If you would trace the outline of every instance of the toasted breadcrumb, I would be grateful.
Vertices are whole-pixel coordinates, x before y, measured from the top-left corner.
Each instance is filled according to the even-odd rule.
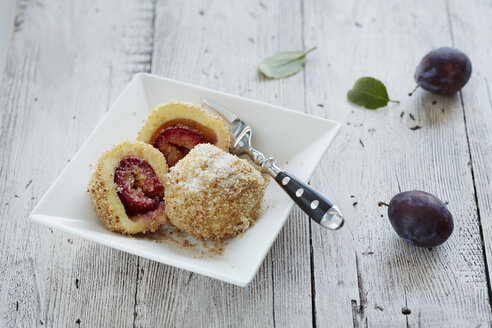
[[[126,234],[134,234],[144,232],[153,232],[159,227],[169,222],[161,205],[151,213],[156,217],[151,219],[142,215],[130,218],[127,214],[123,205],[117,193],[117,187],[114,181],[114,172],[121,160],[130,157],[135,157],[140,158],[148,162],[154,170],[160,181],[164,184],[168,168],[165,160],[163,156],[157,149],[143,142],[124,141],[111,149],[101,154],[95,167],[88,184],[88,192],[92,202],[94,210],[101,220],[110,230]]]
[[[215,134],[217,139],[215,145],[220,148],[227,151],[229,148],[231,140],[229,130],[224,120],[217,116],[213,115],[204,109],[203,109],[201,105],[196,105],[192,103],[179,101],[174,100],[159,106],[152,110],[138,134],[137,140],[152,144],[152,139],[156,132],[156,131],[160,129],[164,123],[178,119],[185,119],[194,121],[212,130]]]
[[[235,236],[244,231],[254,223],[259,214],[262,200],[267,183],[262,174],[246,161],[228,153],[210,144],[201,144],[193,148],[187,156],[171,168],[165,183],[165,190],[166,212],[172,224],[191,235],[202,238],[221,240],[225,238]]]

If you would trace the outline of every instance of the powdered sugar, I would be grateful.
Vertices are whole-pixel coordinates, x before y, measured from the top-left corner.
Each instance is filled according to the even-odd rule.
[[[246,161],[224,151],[210,144],[201,144],[194,147],[189,154],[174,166],[167,175],[165,199],[167,206],[167,212],[172,223],[180,229],[199,237],[219,239],[234,235],[247,229],[257,217],[266,184],[262,174]]]
[[[215,147],[209,144],[202,144],[196,146],[190,153],[195,161],[187,163],[187,170],[191,170],[192,174],[185,179],[178,179],[177,182],[180,187],[191,192],[199,192],[205,188],[212,188],[217,185],[221,185],[226,191],[234,187],[235,183],[240,175],[237,174],[239,169],[240,170],[250,166],[242,161],[245,161],[231,154],[226,153]],[[178,173],[172,168],[173,174]]]

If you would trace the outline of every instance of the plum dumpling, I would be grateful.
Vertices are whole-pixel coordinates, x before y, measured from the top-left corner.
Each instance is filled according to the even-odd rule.
[[[223,150],[227,151],[230,145],[230,136],[228,128],[224,120],[204,110],[201,106],[190,103],[178,101],[171,101],[154,109],[149,115],[138,135],[137,140],[151,144],[163,154],[169,167],[173,167],[180,160],[187,155],[192,148],[199,144],[209,143]]]

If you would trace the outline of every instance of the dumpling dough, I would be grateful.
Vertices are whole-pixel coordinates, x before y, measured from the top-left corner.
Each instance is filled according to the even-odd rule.
[[[124,141],[100,156],[88,184],[88,192],[95,211],[106,227],[113,231],[125,234],[134,234],[144,232],[153,232],[161,226],[169,223],[165,211],[165,204],[163,198],[164,191],[163,187],[168,169],[165,159],[159,151],[150,145],[140,142]],[[128,178],[128,185],[123,187],[115,182],[115,174],[118,170],[120,179]],[[119,195],[129,187],[132,193],[125,199]],[[145,175],[150,175],[149,179],[153,179],[151,184],[155,190],[149,190]],[[128,202],[128,197],[136,199],[134,203]],[[149,209],[137,211],[139,206]],[[127,163],[126,168],[121,166],[121,163]],[[145,173],[133,172],[130,170],[142,171]],[[138,169],[140,165],[144,169]],[[122,203],[124,199],[127,204]],[[140,184],[138,180],[143,180]]]
[[[229,130],[224,120],[217,116],[213,115],[204,109],[199,105],[195,105],[191,103],[176,101],[172,101],[166,104],[161,105],[156,108],[149,114],[148,118],[139,132],[137,140],[145,142],[150,144],[161,151],[165,157],[169,167],[173,166],[187,154],[196,144],[209,143],[227,151],[229,148],[231,140]]]
[[[171,223],[180,229],[196,237],[219,240],[236,235],[244,231],[255,222],[260,212],[260,208],[267,182],[259,171],[246,161],[226,152],[210,144],[200,144],[191,150],[188,155],[171,168],[165,183],[165,190],[166,212]]]

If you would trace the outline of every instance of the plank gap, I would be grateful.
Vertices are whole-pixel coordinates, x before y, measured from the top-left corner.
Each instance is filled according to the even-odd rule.
[[[310,259],[310,263],[311,285],[311,294],[312,316],[312,327],[316,328],[317,327],[316,316],[316,295],[315,280],[314,259],[314,255],[312,243],[312,223],[310,218],[309,221],[309,241]]]
[[[463,99],[461,90],[459,91],[459,95],[463,114],[463,118],[465,130],[466,139],[468,150],[470,169],[472,179],[473,191],[473,195],[476,206],[476,212],[478,223],[479,233],[484,263],[484,271],[486,279],[488,294],[489,305],[492,311],[492,290],[489,270],[488,267],[487,254],[485,244],[484,232],[483,231],[481,214],[480,209],[476,184],[471,145],[470,143],[467,123],[466,118],[466,113]]]
[[[274,328],[276,327],[275,314],[275,284],[274,271],[273,258],[271,261],[271,268],[272,274],[271,274],[272,292],[272,310],[273,326]]]
[[[308,217],[309,222],[308,227],[309,246],[310,266],[311,297],[312,326],[312,327],[317,328],[316,307],[316,291],[315,276],[314,259],[314,255],[312,243],[312,220]],[[306,48],[305,37],[305,19],[304,0],[300,0],[300,8],[301,30],[301,43],[303,52]],[[307,104],[306,71],[305,66],[302,70],[303,80],[303,110],[306,114],[307,110]]]
[[[154,51],[155,37],[156,33],[155,32],[156,14],[157,0],[154,0],[152,6],[152,13],[153,11],[151,27],[152,25],[151,32],[152,34],[150,38],[151,42],[150,56],[149,63],[149,72],[153,72],[153,65]]]
[[[134,297],[134,305],[133,324],[132,323],[133,328],[137,327],[136,326],[137,312],[137,299],[139,287],[140,273],[140,258],[141,257],[137,256],[137,266],[136,279]]]
[[[488,300],[489,306],[492,311],[492,292],[489,269],[488,268],[487,253],[486,249],[479,203],[478,198],[477,186],[476,182],[472,154],[472,150],[470,142],[468,127],[466,117],[466,113],[464,104],[462,91],[460,89],[459,94],[460,103],[463,115],[463,120],[465,131],[466,140],[466,144],[468,149],[468,154],[470,166],[470,171],[472,179],[474,201],[476,205],[476,212],[480,239],[484,263],[484,271],[486,280]],[[452,46],[455,47],[455,41],[451,16],[449,6],[449,0],[445,0],[446,13],[447,15],[450,34],[451,42]]]
[[[354,303],[352,299],[352,307],[354,327],[360,327],[362,324],[362,319],[364,318],[366,305],[367,303],[367,299],[364,293],[363,283],[362,272],[360,268],[359,257],[355,251],[355,262],[357,277],[357,285],[359,300],[359,304],[357,307],[357,302]],[[355,309],[354,307],[355,304]]]
[[[452,46],[455,47],[455,40],[454,35],[451,18],[449,6],[449,1],[447,0],[445,0],[445,5],[447,18],[449,29],[451,41]]]

